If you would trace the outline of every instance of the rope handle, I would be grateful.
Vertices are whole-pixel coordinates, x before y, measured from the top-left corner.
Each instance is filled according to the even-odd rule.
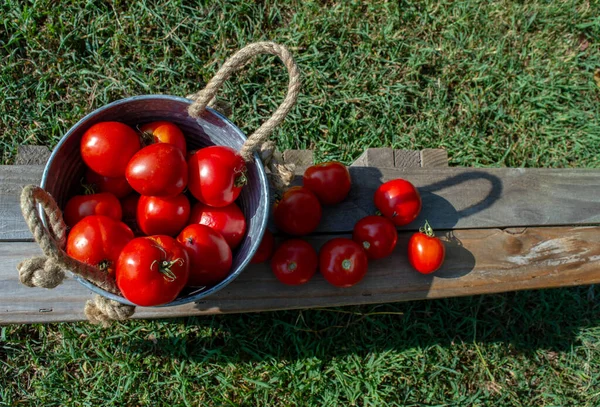
[[[208,83],[205,88],[194,94],[187,97],[195,101],[188,109],[188,115],[198,119],[208,106],[213,106],[216,94],[222,85],[232,74],[238,70],[254,57],[263,54],[270,54],[279,57],[286,67],[289,75],[288,91],[284,100],[270,118],[266,121],[252,134],[248,138],[239,152],[246,161],[251,161],[253,154],[261,148],[273,131],[284,119],[296,102],[301,85],[300,72],[290,52],[285,46],[271,42],[256,42],[248,45],[238,51],[228,59]]]
[[[24,218],[35,239],[48,259],[58,266],[51,268],[57,270],[66,269],[92,282],[101,288],[112,293],[120,294],[120,292],[113,278],[106,273],[94,267],[71,258],[64,250],[66,243],[66,226],[63,220],[62,213],[53,197],[41,188],[34,185],[28,185],[22,190],[20,203]],[[37,208],[39,203],[42,207],[49,220],[49,229],[44,226]],[[48,275],[49,280],[55,276]]]

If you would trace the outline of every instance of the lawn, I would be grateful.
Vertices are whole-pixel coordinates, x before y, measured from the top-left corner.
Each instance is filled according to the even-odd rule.
[[[119,98],[143,94],[186,95],[203,87],[226,57],[243,45],[259,40],[273,40],[289,46],[303,72],[304,88],[295,108],[274,136],[280,148],[314,148],[317,160],[336,159],[349,163],[367,147],[390,146],[410,149],[447,148],[452,166],[562,167],[600,168],[600,74],[593,76],[600,63],[600,1],[508,1],[290,2],[164,1],[70,2],[9,0],[0,5],[0,122],[2,163],[12,163],[18,144],[43,144],[53,147],[70,126],[91,110]],[[470,406],[600,406],[600,288],[582,287],[385,305],[120,323],[107,330],[84,323],[0,327],[0,405],[161,405]],[[220,96],[233,106],[232,120],[249,133],[261,123],[284,97],[287,77],[282,65],[266,57],[251,63],[227,85]]]

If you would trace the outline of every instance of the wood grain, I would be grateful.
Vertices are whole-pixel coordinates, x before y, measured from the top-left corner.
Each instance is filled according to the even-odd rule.
[[[214,296],[195,304],[166,308],[139,308],[135,318],[156,318],[208,314],[273,310],[390,302],[493,293],[518,290],[581,285],[600,283],[600,227],[542,227],[508,232],[498,229],[476,230],[463,230],[437,233],[446,241],[447,257],[443,267],[432,276],[422,275],[411,270],[404,252],[410,233],[401,233],[395,253],[389,258],[370,262],[367,277],[355,287],[344,289],[332,287],[318,274],[308,284],[298,287],[288,287],[277,282],[266,264],[251,266],[237,279]],[[0,251],[0,324],[83,320],[83,304],[92,294],[71,278],[58,288],[51,290],[24,287],[18,281],[15,265],[24,258],[39,254],[39,248],[33,243],[1,243]],[[317,248],[333,236],[319,236],[308,239]]]
[[[351,165],[353,167],[394,167],[394,150],[390,148],[369,148],[364,151]]]
[[[7,240],[32,240],[32,236],[28,228],[23,219],[20,208],[20,196],[23,186],[30,184],[34,184],[39,185],[44,167],[39,165],[11,165],[7,166],[0,166],[0,241]]]
[[[45,165],[51,154],[50,150],[46,146],[32,145],[19,145],[17,149],[17,155],[15,159],[15,165]]]
[[[420,156],[420,151],[410,150],[394,150],[394,167],[399,168],[410,168],[421,167]],[[376,165],[370,165],[373,166],[378,166]]]
[[[290,163],[302,167],[306,167],[310,166],[314,163],[313,152],[312,150],[285,150],[283,154],[283,158],[285,163]]]
[[[420,153],[420,161],[421,167],[427,168],[440,167],[448,167],[448,154],[446,150],[442,149],[423,149]]]

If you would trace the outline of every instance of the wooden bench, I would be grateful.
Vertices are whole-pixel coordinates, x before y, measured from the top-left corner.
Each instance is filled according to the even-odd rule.
[[[267,264],[249,266],[239,278],[217,294],[202,301],[169,308],[138,308],[134,318],[151,318],[378,303],[494,293],[518,290],[594,284],[600,281],[600,170],[568,169],[528,169],[494,168],[481,169],[448,167],[445,150],[410,151],[386,149],[367,149],[350,168],[354,186],[348,199],[337,207],[325,209],[320,229],[307,239],[317,248],[333,236],[349,236],[356,221],[373,212],[372,194],[381,182],[399,177],[408,179],[418,187],[422,195],[424,206],[418,221],[400,230],[397,250],[389,258],[370,262],[367,277],[357,286],[347,289],[332,288],[319,274],[305,286],[289,287],[276,282]],[[84,320],[83,303],[93,295],[70,277],[59,287],[51,290],[24,287],[18,280],[16,266],[21,260],[41,252],[23,221],[18,203],[21,187],[31,183],[38,184],[49,152],[45,147],[27,146],[20,148],[15,166],[0,166],[0,324]],[[411,234],[426,218],[446,242],[447,257],[443,268],[433,275],[421,275],[411,269],[406,259],[406,245]],[[285,161],[297,163],[299,175],[312,161],[312,151],[294,150],[284,152]]]

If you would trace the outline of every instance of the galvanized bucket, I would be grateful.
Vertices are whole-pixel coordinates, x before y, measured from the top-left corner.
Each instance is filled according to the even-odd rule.
[[[73,126],[64,136],[53,151],[44,171],[41,183],[41,187],[52,195],[61,208],[69,198],[80,191],[80,181],[84,175],[85,167],[80,155],[80,141],[86,130],[96,123],[104,121],[120,121],[133,127],[154,121],[163,120],[172,122],[179,126],[184,134],[190,151],[212,145],[224,145],[239,150],[246,140],[245,134],[224,116],[208,107],[198,119],[190,117],[187,109],[194,101],[185,98],[163,95],[145,95],[119,100],[93,111]],[[247,221],[247,234],[238,248],[234,251],[232,269],[228,277],[217,285],[200,289],[185,289],[176,300],[163,306],[179,305],[199,300],[220,290],[234,280],[248,264],[259,246],[268,221],[269,201],[269,187],[264,167],[255,153],[255,161],[247,163],[247,173],[248,183],[242,190],[237,202],[245,216]],[[78,276],[74,276],[78,281],[93,292],[127,305],[134,305],[123,297],[108,292]],[[41,210],[43,223],[48,227],[46,215]]]

